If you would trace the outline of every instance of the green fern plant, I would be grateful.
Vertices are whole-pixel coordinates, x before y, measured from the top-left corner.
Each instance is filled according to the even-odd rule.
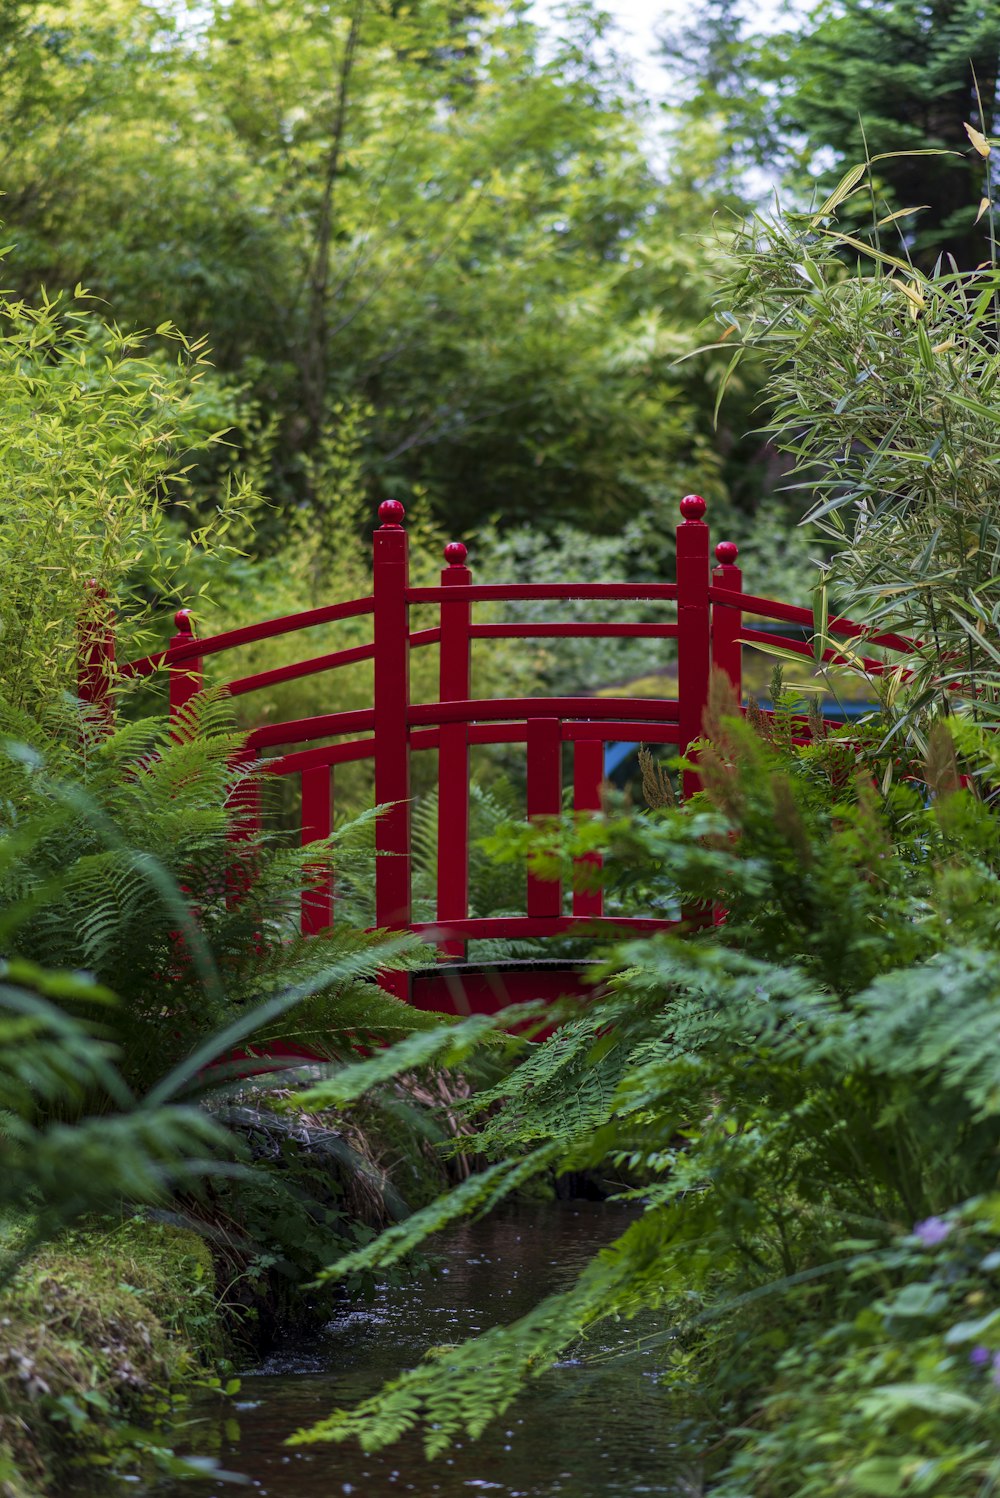
[[[113,1014],[115,998],[89,978],[73,973],[51,972],[18,958],[0,964],[0,1217],[16,1226],[0,1243],[0,1286],[4,1285],[28,1255],[75,1220],[126,1201],[142,1205],[165,1205],[177,1191],[197,1190],[207,1177],[223,1169],[235,1153],[233,1137],[204,1110],[173,1097],[175,1079],[163,1079],[156,1099],[137,1100],[117,1068],[117,1050],[101,1028],[71,1012],[83,1008]]]
[[[827,1334],[840,1377],[854,1380],[828,1403],[819,1365],[808,1364],[814,1402],[865,1433],[865,1459],[902,1472],[906,1462],[927,1461],[935,1493],[959,1496],[993,1479],[984,1440],[1000,1437],[1000,1407],[977,1363],[949,1352],[964,1294],[991,1310],[1000,1300],[996,1253],[964,1258],[959,1296],[951,1245],[996,1242],[996,1157],[1000,1142],[1000,939],[997,928],[1000,827],[985,794],[962,784],[953,740],[942,725],[923,769],[890,781],[876,752],[841,735],[796,745],[778,724],[761,733],[731,714],[716,690],[699,759],[706,790],[682,808],[607,819],[601,831],[609,876],[622,889],[656,880],[675,898],[728,911],[725,925],[622,943],[607,962],[608,988],[537,1045],[503,1084],[471,1100],[478,1131],[468,1143],[492,1161],[487,1171],[332,1266],[333,1275],[379,1270],[464,1214],[486,1212],[527,1179],[553,1169],[630,1172],[637,1185],[619,1192],[642,1208],[638,1220],[569,1287],[521,1319],[426,1360],[353,1410],[340,1410],[297,1440],[357,1438],[372,1448],[419,1428],[431,1453],[502,1414],[525,1386],[603,1317],[659,1312],[667,1375],[686,1383],[700,1372],[737,1421],[757,1402],[780,1422],[778,1391]],[[348,1097],[423,1056],[467,1054],[491,1032],[482,1017],[441,1036],[418,1036],[317,1086],[306,1105]],[[803,1467],[784,1454],[779,1422],[742,1439],[730,1490],[795,1496]],[[844,1452],[799,1402],[788,1448],[809,1453],[811,1493],[831,1492]],[[564,873],[593,844],[594,828],[567,821],[561,853]],[[940,1407],[971,1411],[965,1435],[952,1436],[944,1416],[915,1421],[937,1396]],[[892,1300],[921,1306],[920,1343],[907,1346]],[[988,765],[996,752],[972,726],[958,730],[960,751]],[[865,1358],[882,1348],[902,1388],[887,1394]],[[867,1415],[875,1390],[892,1419]],[[519,855],[541,833],[512,834]]]
[[[167,1065],[188,1056],[210,1035],[276,996],[294,994],[296,999],[246,1033],[254,1045],[263,1046],[280,1032],[328,1055],[349,1053],[360,1034],[391,1040],[428,1021],[384,992],[375,981],[382,968],[426,961],[423,947],[412,938],[358,930],[345,923],[307,940],[297,934],[298,907],[318,859],[338,857],[358,829],[347,828],[325,844],[288,851],[261,835],[242,836],[237,800],[249,777],[234,759],[240,744],[225,703],[203,693],[191,703],[180,725],[149,720],[125,725],[109,736],[70,711],[69,732],[53,733],[7,710],[0,724],[8,746],[0,756],[0,814],[6,836],[0,843],[0,924],[5,951],[54,969],[86,971],[123,999],[114,1016],[127,1079],[141,1092]]]

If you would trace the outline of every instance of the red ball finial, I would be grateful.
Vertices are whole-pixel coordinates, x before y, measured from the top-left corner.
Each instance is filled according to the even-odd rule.
[[[175,627],[178,632],[194,637],[194,625],[192,611],[186,608],[182,608],[176,612],[174,618]]]
[[[715,555],[718,562],[722,565],[731,565],[736,562],[738,555],[738,548],[736,544],[730,541],[720,541],[715,548]]]
[[[378,517],[383,527],[390,528],[399,528],[405,516],[405,508],[399,500],[388,499],[379,504]]]
[[[680,502],[680,512],[684,520],[696,522],[702,520],[706,510],[706,504],[704,499],[697,495],[687,495]]]
[[[444,549],[444,558],[451,565],[459,566],[464,564],[468,555],[467,548],[462,542],[449,542]]]

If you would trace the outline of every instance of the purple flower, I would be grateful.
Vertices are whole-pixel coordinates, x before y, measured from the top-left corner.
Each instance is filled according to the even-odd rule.
[[[978,1367],[982,1367],[991,1361],[991,1354],[989,1349],[985,1346],[981,1344],[976,1344],[972,1349],[969,1355],[969,1360],[972,1365]]]
[[[1000,1352],[994,1355],[992,1363],[992,1381],[995,1386],[1000,1388]]]
[[[916,1224],[913,1230],[914,1234],[924,1246],[931,1247],[936,1246],[948,1238],[952,1231],[952,1225],[939,1217],[933,1216]]]

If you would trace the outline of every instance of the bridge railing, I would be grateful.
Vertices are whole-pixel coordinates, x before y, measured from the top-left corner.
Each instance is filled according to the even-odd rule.
[[[373,761],[376,802],[386,807],[376,827],[375,920],[380,927],[411,927],[429,934],[445,958],[462,958],[469,940],[601,933],[610,927],[652,930],[672,923],[644,918],[607,917],[595,876],[574,893],[567,913],[560,885],[527,872],[526,911],[517,917],[469,917],[470,749],[482,744],[525,743],[528,818],[558,817],[563,807],[563,745],[572,745],[572,804],[579,813],[600,810],[606,744],[624,741],[671,744],[684,754],[701,733],[712,668],[724,670],[741,699],[744,644],[777,644],[789,651],[813,658],[811,644],[746,625],[745,616],[812,628],[812,611],[745,593],[734,543],[719,542],[712,569],[704,500],[690,495],[680,502],[675,583],[474,583],[464,544],[449,543],[439,586],[411,586],[403,505],[384,501],[373,539],[372,594],[197,639],[189,610],[178,611],[175,634],[166,649],[118,667],[121,678],[168,673],[170,714],[176,718],[204,683],[204,660],[264,640],[370,614],[372,641],[229,680],[228,692],[239,696],[368,660],[374,662],[372,707],[259,726],[245,737],[244,759],[269,774],[300,776],[303,846],[327,837],[333,829],[335,766],[363,760]],[[478,699],[472,696],[474,641],[561,638],[677,640],[677,698],[580,696]],[[411,754],[428,749],[437,750],[439,807],[436,920],[414,924],[411,897]],[[476,621],[475,606],[561,600],[619,601],[670,606],[675,617],[643,622]],[[107,708],[114,653],[114,634],[99,610],[80,641],[80,697]],[[312,934],[332,924],[334,913],[333,870],[318,866],[302,901],[301,930]],[[438,700],[415,703],[410,698],[410,651],[439,646]],[[836,617],[828,621],[828,632],[906,654],[914,642]],[[258,825],[254,777],[240,786],[236,836]],[[411,630],[410,608],[436,606],[439,622],[432,628]],[[697,770],[684,771],[685,794],[697,789]],[[873,673],[887,669],[882,661],[865,659]],[[835,649],[825,649],[823,660],[842,660]]]

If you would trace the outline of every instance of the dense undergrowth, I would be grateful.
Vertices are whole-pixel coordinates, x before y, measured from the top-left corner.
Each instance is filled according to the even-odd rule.
[[[240,1373],[290,1330],[320,1325],[353,1299],[371,1294],[372,1277],[361,1273],[346,1285],[314,1283],[333,1252],[348,1251],[431,1199],[468,1169],[464,1155],[445,1160],[440,1147],[450,1132],[435,1116],[435,1105],[453,1102],[459,1080],[438,1074],[379,1090],[363,1104],[336,1113],[297,1115],[286,1108],[294,1094],[281,1085],[234,1089],[209,1105],[216,1124],[231,1132],[246,1168],[150,1211],[93,1213],[25,1254],[37,1224],[28,1213],[9,1213],[3,1220],[0,1249],[19,1265],[0,1292],[0,1491],[8,1498],[38,1498],[66,1491],[101,1494],[108,1479],[126,1472],[194,1478],[221,1472],[210,1446],[198,1458],[178,1457],[174,1450],[192,1395],[216,1391],[220,1397],[237,1393]]]
[[[435,1356],[353,1411],[340,1411],[300,1439],[356,1437],[376,1447],[419,1425],[431,1453],[498,1416],[529,1381],[603,1319],[657,1309],[673,1388],[711,1389],[733,1459],[714,1489],[726,1495],[991,1491],[1000,1405],[992,1370],[1000,1364],[997,1161],[1000,1084],[993,1041],[1000,990],[996,918],[1000,829],[989,799],[998,751],[973,728],[954,729],[977,776],[964,787],[953,737],[944,724],[934,731],[927,759],[883,793],[872,777],[880,754],[831,735],[800,745],[790,705],[758,728],[741,721],[718,686],[700,762],[706,790],[685,807],[607,821],[602,832],[614,879],[634,888],[659,885],[687,904],[727,910],[725,925],[623,944],[609,966],[609,991],[528,1052],[513,1076],[470,1100],[474,1147],[494,1163],[435,1203],[343,1259],[333,1274],[390,1266],[458,1215],[487,1210],[528,1178],[551,1170],[628,1169],[645,1180],[625,1196],[642,1204],[642,1216],[566,1290],[518,1321]],[[455,1063],[476,1046],[492,1022],[480,1018],[447,1033],[417,1036],[317,1087],[299,1103],[343,1103],[399,1068],[435,1057]],[[596,839],[593,824],[565,830],[565,868]],[[511,835],[509,856],[552,845],[549,829]]]
[[[312,878],[304,854],[287,852],[246,825],[244,796],[256,789],[233,758],[238,741],[224,709],[207,695],[183,722],[136,721],[113,732],[74,708],[51,709],[43,721],[4,710],[0,781],[6,835],[0,847],[0,1208],[7,1226],[1,1241],[0,1412],[10,1470],[54,1493],[111,1462],[117,1470],[137,1460],[176,1470],[167,1435],[179,1391],[205,1381],[223,1351],[229,1361],[256,1355],[281,1325],[328,1316],[345,1292],[307,1290],[334,1251],[352,1247],[447,1181],[428,1142],[441,1136],[428,1104],[409,1089],[371,1101],[353,1116],[290,1121],[275,1078],[242,1076],[276,1036],[341,1057],[434,1023],[386,994],[375,981],[381,967],[415,961],[413,941],[345,926],[307,943],[296,934],[300,901]],[[139,1217],[122,1233],[107,1231],[106,1218],[145,1209],[176,1225],[177,1237]],[[343,840],[367,855],[363,825]],[[310,856],[342,854],[337,836]]]

